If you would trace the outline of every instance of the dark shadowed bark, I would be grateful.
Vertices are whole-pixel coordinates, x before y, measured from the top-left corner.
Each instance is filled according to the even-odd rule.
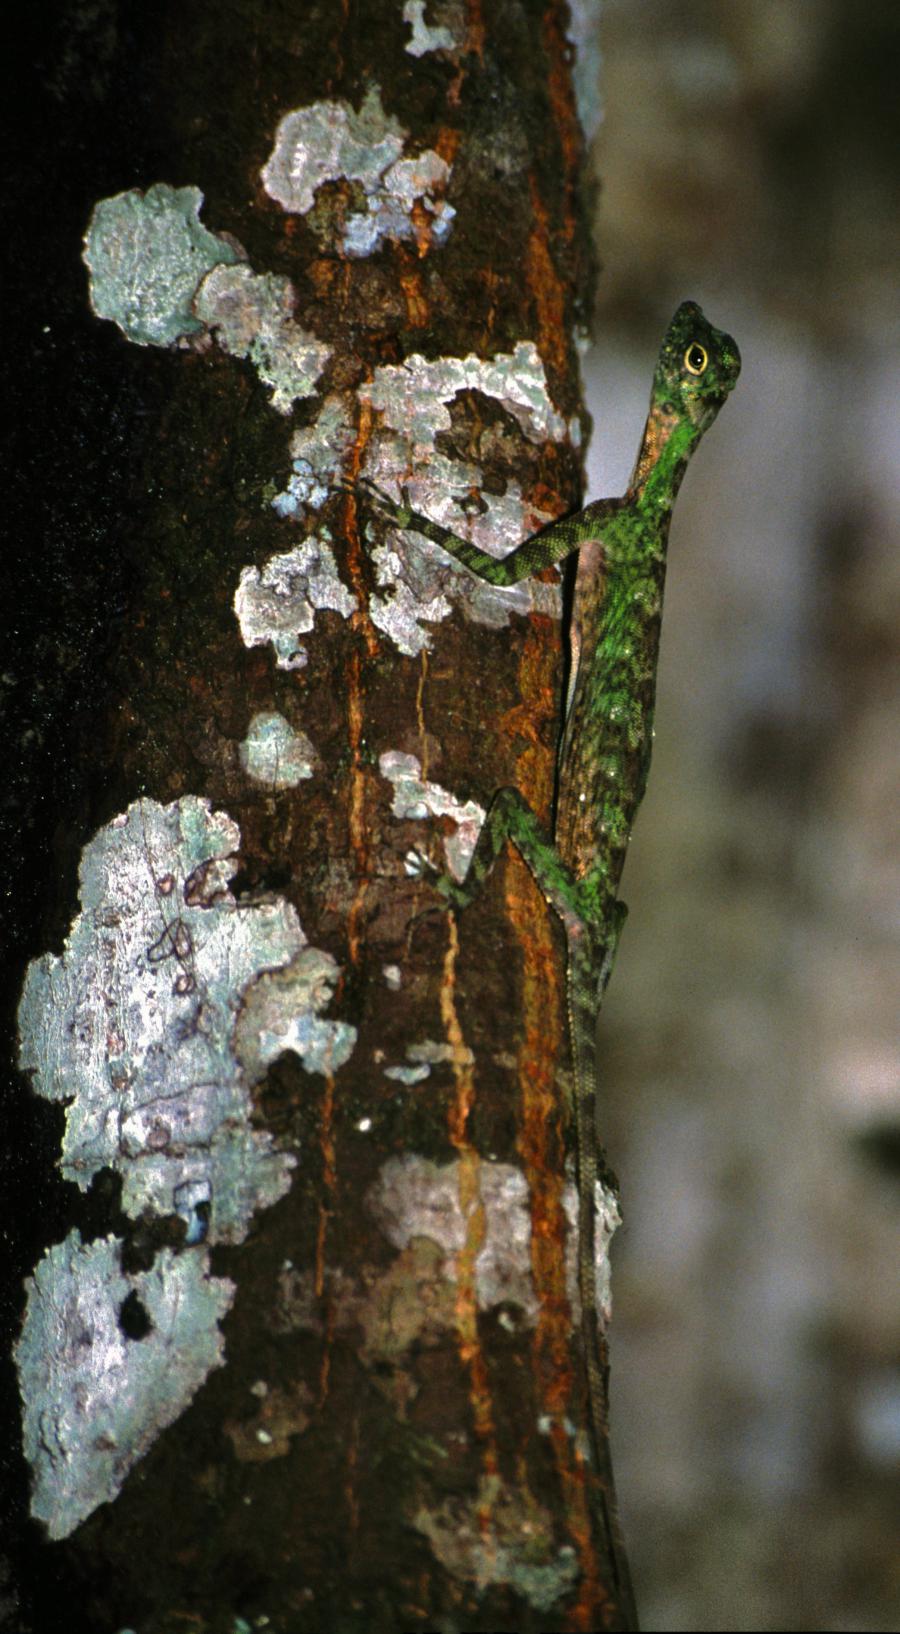
[[[493,790],[514,783],[549,820],[562,674],[561,587],[553,572],[510,592],[478,586],[431,545],[376,524],[354,483],[365,475],[500,552],[578,501],[582,418],[575,347],[589,276],[565,7],[550,2],[410,7],[384,3],[213,7],[193,0],[135,19],[131,8],[62,6],[38,19],[19,112],[20,160],[7,207],[22,348],[10,380],[22,446],[13,463],[10,580],[14,764],[8,783],[12,979],[6,1012],[13,1037],[19,996],[19,1076],[9,1089],[7,1333],[22,1336],[3,1378],[9,1426],[9,1628],[77,1634],[328,1630],[622,1628],[633,1626],[613,1542],[614,1502],[591,1453],[578,1321],[562,938],[522,864],[508,856],[481,902],[457,920],[406,857],[414,849],[459,873]],[[24,1400],[26,1463],[19,1451],[17,1384]]]

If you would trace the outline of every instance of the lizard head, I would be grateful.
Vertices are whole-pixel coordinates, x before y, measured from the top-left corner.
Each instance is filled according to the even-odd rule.
[[[663,338],[654,380],[653,401],[662,409],[674,410],[679,417],[684,415],[701,433],[709,427],[737,380],[741,364],[738,347],[731,336],[713,327],[695,302],[686,301],[678,307]]]

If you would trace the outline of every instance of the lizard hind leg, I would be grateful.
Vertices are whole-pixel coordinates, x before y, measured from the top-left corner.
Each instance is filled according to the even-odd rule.
[[[544,827],[528,803],[516,788],[504,787],[495,794],[482,827],[464,880],[458,883],[443,876],[437,887],[455,907],[463,909],[476,897],[508,839],[516,847],[547,901],[567,925],[582,924],[579,884],[559,855]]]

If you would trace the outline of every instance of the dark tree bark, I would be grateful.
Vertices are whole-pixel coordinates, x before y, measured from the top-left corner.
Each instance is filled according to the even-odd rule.
[[[515,783],[549,822],[562,667],[559,581],[487,591],[413,536],[385,535],[348,481],[368,476],[501,550],[578,501],[582,419],[574,341],[590,282],[564,6],[440,4],[405,21],[397,4],[212,7],[193,0],[143,16],[71,5],[39,18],[20,116],[21,160],[7,208],[35,259],[12,257],[27,358],[10,378],[23,449],[13,468],[14,765],[7,792],[15,925],[20,1077],[9,1091],[7,1324],[19,1369],[3,1374],[10,1425],[22,1390],[28,1467],[10,1433],[10,1628],[171,1632],[633,1627],[610,1492],[591,1457],[578,1320],[561,936],[519,859],[507,858],[482,901],[458,922],[405,859],[412,848],[459,872],[492,791]],[[46,198],[54,164],[66,166],[59,200]]]

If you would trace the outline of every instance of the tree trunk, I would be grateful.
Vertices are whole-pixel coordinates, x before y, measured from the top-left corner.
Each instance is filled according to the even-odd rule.
[[[560,706],[562,588],[554,573],[506,592],[477,583],[419,537],[386,531],[364,504],[365,477],[500,553],[578,500],[582,419],[574,338],[589,280],[564,6],[383,4],[217,8],[194,1],[150,22],[62,5],[37,54],[37,108],[20,197],[58,303],[37,356],[18,494],[20,710],[29,760],[10,794],[13,819],[30,849],[17,925],[27,972],[17,1015],[21,1137],[10,1176],[13,1333],[30,1498],[7,1608],[10,1628],[104,1631],[564,1629],[633,1627],[610,1490],[591,1455],[577,1303],[562,936],[519,859],[509,855],[480,904],[455,919],[408,852],[462,874],[490,794],[513,783],[549,821]],[[33,194],[72,125],[84,133],[48,250]],[[54,508],[36,547],[27,480],[49,462]],[[23,276],[21,301],[39,329],[40,304]],[[47,701],[34,742],[36,682]]]

